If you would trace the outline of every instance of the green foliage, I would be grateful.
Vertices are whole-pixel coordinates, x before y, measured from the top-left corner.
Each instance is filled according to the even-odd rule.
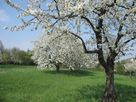
[[[104,86],[104,79],[105,81],[104,75],[105,77],[104,72],[96,71],[86,71],[70,72],[69,70],[61,71],[58,73],[51,71],[38,71],[35,67],[31,66],[7,65],[0,65],[0,102],[99,102],[101,98],[103,92]],[[128,76],[120,75],[115,75],[115,79],[117,90],[116,89],[117,94],[118,102],[136,102],[136,79],[131,80]]]
[[[7,64],[11,62],[10,53],[8,51],[4,51],[1,56],[2,56],[2,61],[1,62],[5,64]]]
[[[0,40],[0,64],[14,64],[29,65],[34,65],[34,63],[32,59],[31,60],[32,53],[33,52],[29,50],[27,51],[20,50],[20,49],[15,47],[11,49],[5,49],[4,46]]]
[[[13,64],[19,64],[26,65],[30,65],[34,64],[31,58],[32,54],[31,56],[31,51],[28,50],[27,52],[19,49],[18,48],[15,48],[11,49],[11,56]]]
[[[33,64],[33,61],[31,59],[31,55],[27,52],[23,51],[19,51],[18,53],[18,57],[19,61],[18,59],[19,62],[17,63],[25,65],[29,65]]]
[[[123,63],[119,62],[116,63],[115,72],[119,74],[124,74],[125,73],[124,68],[124,67]]]
[[[103,67],[99,64],[97,64],[94,69],[95,70],[99,71],[103,71]]]
[[[1,59],[0,57],[1,61],[0,62],[3,64],[14,64],[29,65],[34,65],[34,63],[32,59],[31,60],[32,52],[30,50],[26,51],[21,50],[17,48],[13,48],[11,49],[5,49],[1,54]]]

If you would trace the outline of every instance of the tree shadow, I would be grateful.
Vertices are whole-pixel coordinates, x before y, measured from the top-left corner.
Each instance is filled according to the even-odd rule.
[[[102,96],[102,95],[104,91],[103,88],[104,90],[104,85],[91,86],[87,85],[88,86],[84,86],[78,90],[78,92],[75,97],[75,99],[77,102],[81,101],[79,102],[101,102]],[[116,84],[116,88],[117,102],[136,102],[136,87],[129,86],[120,84]]]
[[[0,64],[0,68],[2,69],[6,69],[19,68],[26,68],[35,67],[36,69],[36,66],[32,65],[25,65],[13,64]]]
[[[14,65],[4,64],[0,64],[0,68],[6,69],[10,68],[14,68],[15,66]]]
[[[5,95],[6,94],[2,92],[2,94],[0,89],[0,91],[0,102],[6,102]]]
[[[4,97],[3,99],[0,95],[0,102],[5,102]]]
[[[80,77],[81,76],[94,76],[95,74],[95,73],[90,71],[84,70],[77,70],[73,71],[67,70],[60,70],[59,72],[53,71],[48,71],[50,70],[46,71],[42,71],[45,73],[54,74],[63,75],[76,76]]]

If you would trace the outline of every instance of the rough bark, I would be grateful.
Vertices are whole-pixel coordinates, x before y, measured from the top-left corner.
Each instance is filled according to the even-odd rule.
[[[113,64],[111,68],[111,66],[107,66],[106,70],[105,68],[106,77],[106,81],[105,90],[103,96],[102,102],[116,102],[115,92],[114,79],[114,67]]]

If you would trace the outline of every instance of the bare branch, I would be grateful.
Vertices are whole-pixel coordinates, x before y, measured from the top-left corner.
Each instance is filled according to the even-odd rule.
[[[136,40],[135,36],[134,38],[133,36],[132,38],[127,40],[127,41],[124,42],[124,44],[127,44],[133,40]]]
[[[53,1],[56,3],[56,7],[59,18],[60,17],[60,13],[58,5],[58,2],[55,0]]]
[[[121,32],[123,28],[124,24],[121,23],[119,27],[118,33],[117,34],[117,38],[115,42],[115,48],[117,48],[119,42],[123,36],[121,33]],[[127,18],[129,14],[125,14],[124,18],[123,19],[124,22]]]
[[[92,28],[94,32],[96,32],[95,29],[95,28],[93,24],[87,17],[83,16],[81,16],[81,19],[83,19],[87,21]]]
[[[80,40],[81,40],[85,53],[96,53],[97,55],[98,51],[99,50],[87,50],[84,40],[82,38],[76,34],[70,31],[65,31],[65,33],[70,33],[71,34]]]

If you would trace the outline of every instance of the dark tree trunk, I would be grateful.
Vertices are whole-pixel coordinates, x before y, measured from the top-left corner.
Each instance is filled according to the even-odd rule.
[[[60,70],[60,65],[58,64],[54,65],[56,66],[56,72],[59,72]]]
[[[114,65],[111,66],[113,67],[108,66],[105,70],[106,76],[106,81],[105,90],[103,96],[102,102],[116,102],[115,92],[114,81]]]
[[[74,70],[70,67],[71,68],[69,68],[71,72]]]

